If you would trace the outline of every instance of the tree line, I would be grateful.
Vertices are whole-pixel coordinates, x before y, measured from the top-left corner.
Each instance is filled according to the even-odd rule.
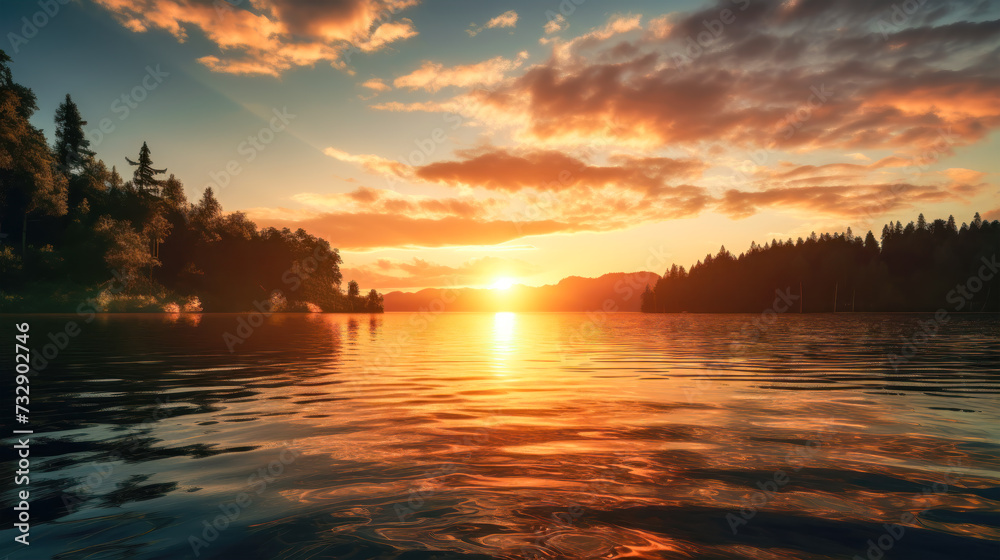
[[[735,256],[722,247],[716,256],[710,254],[687,270],[674,264],[654,286],[647,286],[642,298],[642,312],[743,312],[758,313],[772,305],[776,290],[796,295],[791,312],[902,312],[947,310],[1000,312],[1000,274],[995,270],[1000,246],[1000,221],[984,221],[978,211],[970,223],[957,226],[952,216],[927,222],[922,214],[904,227],[900,221],[884,225],[879,241],[870,230],[863,238],[855,236],[849,227],[845,233],[811,234],[808,239],[773,240],[762,247],[753,241],[747,251]]]
[[[55,114],[55,144],[50,146],[42,131],[29,122],[38,109],[34,92],[12,80],[9,57],[0,49],[0,311],[73,311],[82,300],[101,302],[103,309],[121,311],[249,311],[257,301],[272,299],[278,291],[282,301],[270,301],[277,311],[383,312],[383,296],[373,289],[363,296],[357,282],[349,281],[346,293],[342,292],[341,255],[329,242],[300,230],[259,228],[241,212],[224,212],[212,189],[207,187],[198,202],[188,202],[181,180],[154,165],[151,150],[144,141],[135,160],[126,158],[133,176],[125,181],[114,166],[110,169],[92,151],[83,128],[87,123],[68,93]]]

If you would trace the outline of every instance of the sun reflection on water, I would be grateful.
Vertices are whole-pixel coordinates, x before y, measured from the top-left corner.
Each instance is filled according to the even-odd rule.
[[[506,369],[506,362],[513,352],[515,347],[514,335],[516,328],[516,314],[512,312],[499,312],[494,315],[493,332],[495,361],[494,366],[499,369]]]

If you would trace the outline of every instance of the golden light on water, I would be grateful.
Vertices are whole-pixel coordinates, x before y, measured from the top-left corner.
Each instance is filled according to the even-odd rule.
[[[499,312],[494,315],[493,331],[494,347],[494,353],[496,357],[496,367],[503,367],[504,363],[509,356],[513,353],[515,346],[516,314],[512,312]]]

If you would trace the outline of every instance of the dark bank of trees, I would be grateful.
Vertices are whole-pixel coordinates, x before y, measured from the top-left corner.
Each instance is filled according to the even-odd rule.
[[[128,159],[132,173],[128,181],[96,158],[84,133],[85,121],[68,94],[56,112],[55,146],[49,146],[43,132],[28,122],[37,109],[34,92],[12,80],[8,56],[0,49],[0,311],[76,311],[79,305],[88,301],[99,309],[155,311],[170,310],[239,311],[252,310],[257,302],[267,302],[272,309],[289,311],[382,312],[382,296],[373,289],[364,297],[354,281],[346,294],[341,291],[340,254],[326,242],[301,230],[260,229],[241,212],[225,213],[209,187],[195,204],[189,203],[180,180],[154,165],[151,149],[144,142],[135,160]]]
[[[790,295],[792,312],[937,311],[1000,311],[1000,272],[995,270],[1000,251],[1000,221],[984,221],[977,212],[971,223],[957,226],[953,217],[927,222],[922,214],[904,227],[900,222],[884,225],[879,240],[870,231],[863,237],[855,237],[852,232],[816,235],[794,241],[773,240],[763,246],[752,243],[748,251],[736,257],[723,247],[717,255],[708,255],[688,270],[674,264],[657,283],[643,294],[642,310],[646,312],[762,312],[774,303],[777,290]]]

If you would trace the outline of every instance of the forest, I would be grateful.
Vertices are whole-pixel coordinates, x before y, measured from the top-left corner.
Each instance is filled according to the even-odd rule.
[[[870,230],[863,238],[855,236],[849,227],[845,233],[811,234],[808,239],[773,240],[763,246],[753,243],[747,251],[735,256],[722,247],[717,255],[709,255],[686,270],[674,264],[654,286],[647,286],[642,298],[642,312],[741,312],[760,313],[774,304],[776,289],[790,295],[790,312],[905,312],[945,310],[963,312],[1000,311],[1000,273],[996,271],[1000,236],[1000,221],[984,221],[977,212],[970,223],[957,226],[953,217],[927,222],[923,214],[905,226],[900,221],[884,225],[879,241]]]
[[[302,312],[383,312],[383,297],[373,289],[363,296],[357,282],[348,282],[346,293],[342,290],[341,255],[329,242],[300,230],[259,228],[241,212],[226,213],[209,187],[197,202],[189,203],[181,180],[154,165],[150,148],[143,142],[135,159],[126,158],[132,172],[128,181],[94,155],[83,129],[86,122],[69,94],[55,113],[55,143],[50,146],[42,131],[29,122],[38,109],[33,91],[13,81],[8,56],[0,49],[0,311],[73,312],[83,305],[105,311],[182,312],[237,312],[258,309],[263,301],[271,311]]]

